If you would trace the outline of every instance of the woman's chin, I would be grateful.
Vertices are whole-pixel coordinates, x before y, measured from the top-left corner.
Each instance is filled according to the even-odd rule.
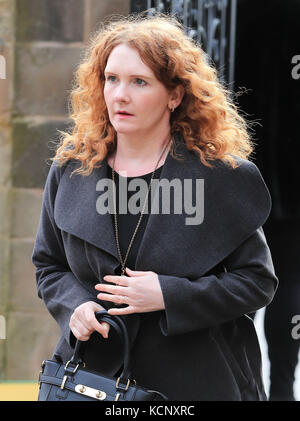
[[[136,127],[124,127],[124,125],[115,125],[114,127],[115,131],[119,134],[132,134],[139,131]]]

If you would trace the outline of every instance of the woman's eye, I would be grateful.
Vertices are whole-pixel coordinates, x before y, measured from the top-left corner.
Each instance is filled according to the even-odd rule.
[[[136,79],[135,79],[137,83],[137,85],[141,86],[145,86],[147,83],[143,80],[138,78]]]
[[[106,81],[114,81],[115,80],[115,76],[107,76],[106,79]]]

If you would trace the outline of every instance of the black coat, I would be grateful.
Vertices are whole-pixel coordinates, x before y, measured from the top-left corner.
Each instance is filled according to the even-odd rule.
[[[165,304],[165,310],[145,314],[145,321],[140,313],[123,316],[129,331],[132,353],[132,373],[138,384],[148,388],[159,390],[173,400],[266,400],[261,374],[261,355],[254,325],[248,314],[268,305],[273,298],[278,282],[274,272],[272,260],[262,227],[269,215],[271,204],[270,196],[258,168],[249,161],[237,158],[241,165],[235,170],[216,160],[213,169],[204,166],[197,155],[188,151],[180,136],[176,136],[176,150],[185,160],[179,161],[169,154],[162,169],[161,179],[204,179],[204,218],[202,224],[186,225],[186,214],[150,214],[137,257],[134,270],[153,271],[158,274]],[[45,187],[40,222],[32,257],[35,266],[38,293],[61,328],[61,337],[52,356],[65,362],[72,356],[75,339],[69,328],[70,317],[76,307],[87,301],[93,300],[102,304],[106,309],[113,307],[113,303],[97,300],[95,286],[108,274],[115,274],[119,264],[112,222],[110,213],[100,215],[95,208],[99,195],[96,184],[107,175],[107,161],[103,159],[102,166],[87,177],[79,175],[68,176],[79,164],[72,161],[62,167],[51,165]],[[97,333],[93,334],[86,348],[85,356],[87,367],[98,370],[106,375],[114,376],[122,364],[122,348],[112,328],[108,339],[104,339]]]

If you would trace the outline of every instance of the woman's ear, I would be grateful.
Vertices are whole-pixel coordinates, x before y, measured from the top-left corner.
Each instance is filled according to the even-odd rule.
[[[183,98],[185,91],[183,86],[181,85],[177,85],[174,89],[170,95],[169,106],[169,108],[177,108],[180,104]]]

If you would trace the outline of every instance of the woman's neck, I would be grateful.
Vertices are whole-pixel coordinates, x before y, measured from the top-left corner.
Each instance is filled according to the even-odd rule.
[[[113,168],[114,167],[115,171],[129,177],[142,175],[153,171],[157,164],[157,169],[164,164],[170,148],[170,133],[159,141],[152,141],[147,142],[143,140],[135,143],[123,138],[119,138],[117,142],[117,149],[107,159],[108,164]]]

